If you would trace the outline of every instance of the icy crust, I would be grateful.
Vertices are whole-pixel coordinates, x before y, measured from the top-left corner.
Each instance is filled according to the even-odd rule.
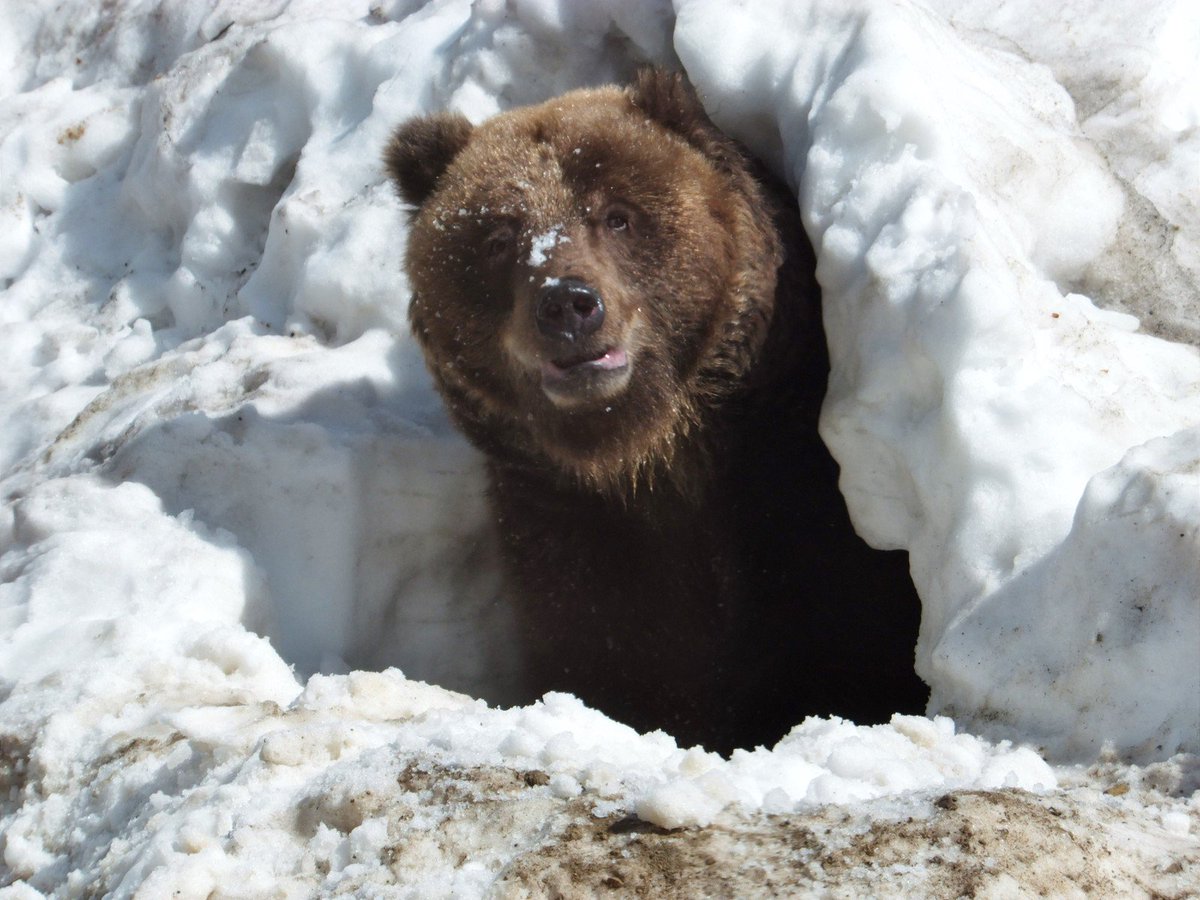
[[[1184,3],[1137,4],[1097,19],[1069,3],[1070,38],[1029,4],[785,3],[742,11],[714,2],[499,2],[108,4],[80,3],[0,5],[0,302],[0,894],[11,896],[374,893],[391,896],[524,896],[573,882],[659,894],[704,871],[709,894],[751,895],[802,883],[887,896],[940,885],[949,896],[1011,889],[1178,893],[1195,883],[1200,847],[1195,759],[1053,771],[1042,755],[1158,759],[1196,747],[1199,733],[1200,368],[1194,348],[1152,335],[1195,335],[1196,170],[1195,13]],[[489,709],[467,695],[517,671],[485,516],[480,460],[449,427],[405,324],[404,223],[378,161],[389,128],[412,113],[453,107],[476,119],[586,83],[623,79],[642,61],[685,65],[717,120],[792,178],[819,255],[834,368],[824,424],[858,528],[878,546],[909,548],[925,611],[917,661],[939,715],[866,728],[835,720],[802,722],[776,749],[747,749],[726,760],[628,729],[560,694],[525,709]]]

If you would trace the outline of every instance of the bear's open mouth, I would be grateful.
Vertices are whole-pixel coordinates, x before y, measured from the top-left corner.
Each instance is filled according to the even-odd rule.
[[[555,377],[565,377],[575,370],[598,370],[605,371],[619,369],[627,365],[627,355],[623,349],[609,347],[595,353],[566,357],[549,361],[543,365],[543,373]]]
[[[621,347],[607,347],[599,351],[544,361],[541,367],[543,389],[554,399],[581,399],[591,395],[609,396],[624,387],[630,372],[628,353]]]

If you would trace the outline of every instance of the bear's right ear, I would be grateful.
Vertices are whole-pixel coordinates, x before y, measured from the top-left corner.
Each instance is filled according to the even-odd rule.
[[[631,104],[652,120],[678,135],[706,156],[722,171],[733,174],[744,173],[748,163],[739,146],[712,123],[694,89],[682,74],[653,67],[639,69],[633,83],[626,90]]]
[[[461,114],[444,112],[408,120],[396,129],[384,153],[386,170],[404,201],[419,207],[435,189],[438,180],[452,161],[468,142],[473,129],[471,123]]]

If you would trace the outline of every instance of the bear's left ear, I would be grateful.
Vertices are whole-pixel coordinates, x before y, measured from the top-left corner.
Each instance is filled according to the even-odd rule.
[[[440,177],[469,140],[474,127],[462,114],[444,112],[411,119],[399,126],[394,133],[384,153],[384,160],[387,172],[403,200],[418,207],[432,194]]]
[[[743,155],[736,144],[712,124],[693,88],[682,74],[657,68],[644,68],[639,70],[633,83],[626,90],[633,106],[654,121],[681,137],[724,170],[741,167]]]

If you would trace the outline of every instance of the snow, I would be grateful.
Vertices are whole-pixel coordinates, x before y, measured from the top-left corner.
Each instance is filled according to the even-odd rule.
[[[532,238],[530,252],[528,256],[528,264],[533,267],[541,267],[549,258],[550,251],[561,244],[570,243],[570,239],[563,231],[561,227],[556,226]]]
[[[877,870],[884,855],[839,858],[884,833],[899,847],[919,830],[1007,822],[1009,803],[1061,874],[1038,873],[1003,852],[978,878],[1061,893],[1079,847],[1052,843],[1065,828],[1106,859],[1109,885],[1180,891],[1200,861],[1200,615],[1200,194],[1199,14],[1184,2],[1059,4],[1052,19],[1030,2],[775,1],[745,9],[707,0],[348,2],[68,3],[50,8],[5,1],[0,111],[0,896],[312,895],[477,896],[582,863],[571,828],[591,828],[631,860],[656,835],[616,828],[630,814],[687,842],[736,838],[772,878],[770,841],[825,848],[804,877],[886,894],[940,870],[929,852]],[[716,120],[790,179],[818,254],[833,368],[821,430],[838,460],[855,525],[874,546],[908,548],[924,611],[916,665],[933,690],[929,718],[899,716],[881,727],[809,718],[774,748],[746,748],[726,760],[658,733],[641,735],[562,694],[525,708],[490,708],[470,696],[515,677],[477,456],[449,426],[406,325],[402,214],[379,163],[390,128],[415,112],[455,108],[474,120],[587,83],[622,80],[643,60],[684,66]]]
[[[1079,288],[1113,277],[1111,256],[1135,283],[1159,247],[1141,219],[1149,204],[1125,201],[1137,188],[1120,174],[1126,147],[1143,141],[1136,119],[1123,134],[1102,105],[1104,141],[1087,141],[1072,98],[1047,69],[991,45],[1022,40],[1031,17],[979,16],[1013,25],[980,45],[958,39],[972,21],[965,7],[949,23],[914,5],[876,4],[822,22],[821,55],[775,45],[756,75],[772,89],[748,91],[741,79],[753,47],[766,46],[794,5],[780,2],[777,9],[740,21],[737,42],[748,54],[704,52],[724,29],[722,17],[703,3],[684,6],[679,55],[724,125],[771,153],[800,188],[801,209],[818,253],[833,367],[821,432],[844,470],[842,484],[856,527],[875,546],[908,548],[923,610],[917,669],[934,690],[931,706],[989,734],[1022,734],[1058,757],[1094,754],[1107,739],[1144,758],[1195,747],[1200,730],[1200,476],[1200,389],[1200,361],[1195,346],[1165,342],[1139,331],[1130,316],[1104,308],[1109,290],[1085,298]],[[1151,104],[1172,110],[1172,124],[1156,123],[1156,139],[1173,126],[1185,160],[1196,153],[1200,104],[1154,96],[1183,82],[1175,76],[1146,79]],[[1159,268],[1180,270],[1191,318],[1165,324],[1168,331],[1196,336],[1198,261],[1173,246]],[[1194,240],[1196,224],[1177,203],[1159,216]],[[1139,312],[1160,315],[1160,283],[1140,285]],[[1149,17],[1165,30],[1178,24],[1179,7],[1162,4]],[[999,645],[996,635],[1025,635]],[[1166,36],[1153,28],[1151,47]]]

